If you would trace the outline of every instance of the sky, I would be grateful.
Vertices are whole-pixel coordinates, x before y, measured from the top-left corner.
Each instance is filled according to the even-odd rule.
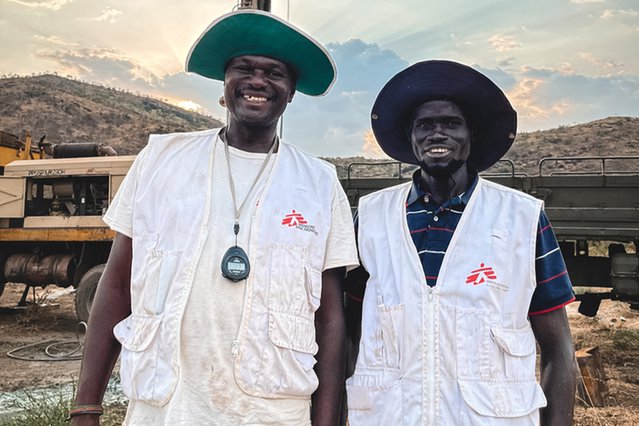
[[[467,64],[487,75],[505,92],[518,113],[519,133],[582,123],[610,116],[639,116],[639,0],[320,0],[272,0],[272,12],[296,25],[328,47],[338,67],[338,79],[330,94],[320,98],[297,94],[283,117],[283,138],[312,154],[329,157],[363,155],[376,158],[380,154],[370,129],[370,110],[379,91],[393,75],[410,65],[427,59],[447,59]],[[0,0],[0,75],[28,75],[48,72],[148,95],[224,120],[226,111],[217,104],[223,89],[222,83],[184,72],[184,63],[190,47],[212,20],[234,8],[236,0]]]

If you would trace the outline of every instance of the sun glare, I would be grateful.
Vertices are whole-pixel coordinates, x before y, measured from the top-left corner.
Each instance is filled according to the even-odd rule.
[[[181,101],[176,104],[179,107],[186,110],[196,112],[201,110],[202,106],[196,103],[189,100],[185,100],[187,101]]]

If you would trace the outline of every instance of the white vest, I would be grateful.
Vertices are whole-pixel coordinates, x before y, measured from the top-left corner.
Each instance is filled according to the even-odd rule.
[[[436,286],[429,287],[407,225],[405,203],[411,186],[410,182],[369,195],[360,200],[358,245],[362,264],[370,274],[363,302],[362,333],[355,373],[347,382],[350,425],[536,425],[539,421],[538,407],[545,406],[546,400],[535,378],[535,340],[527,318],[528,309],[535,287],[535,250],[537,226],[542,202],[532,197],[480,178],[461,218],[442,263]]]
[[[237,347],[234,352],[235,360],[234,373],[238,384],[243,391],[253,396],[279,398],[309,398],[319,384],[313,368],[318,347],[315,340],[314,313],[319,307],[321,292],[321,276],[330,224],[333,193],[337,176],[332,165],[303,153],[290,145],[281,142],[275,162],[254,217],[248,252],[251,265]],[[198,263],[208,231],[208,216],[215,203],[211,196],[213,152],[218,129],[201,132],[167,135],[152,135],[149,143],[139,157],[141,168],[134,203],[131,291],[132,314],[115,327],[114,334],[122,344],[121,363],[122,388],[128,397],[161,406],[170,400],[178,380],[181,321],[194,278],[194,269]],[[294,211],[303,217],[302,221],[283,220]]]

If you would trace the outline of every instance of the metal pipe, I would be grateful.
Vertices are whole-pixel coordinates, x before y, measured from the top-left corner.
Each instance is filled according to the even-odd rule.
[[[255,9],[264,11],[269,12],[271,11],[271,0],[240,0],[238,5],[238,9]]]
[[[64,254],[51,255],[41,258],[34,254],[17,254],[8,257],[4,265],[4,275],[7,281],[12,282],[23,283],[32,286],[45,286],[50,284],[54,284],[61,287],[67,287],[73,284],[73,277],[75,273],[75,263],[72,255]]]

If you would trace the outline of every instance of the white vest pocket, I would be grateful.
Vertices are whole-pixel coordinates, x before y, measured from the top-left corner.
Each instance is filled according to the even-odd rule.
[[[307,294],[312,290],[307,288],[311,283],[307,283],[305,268],[307,251],[303,247],[280,244],[274,244],[270,251],[270,264],[268,288],[268,307],[269,311],[281,312],[310,318],[312,313],[310,308]]]
[[[467,406],[462,408],[458,425],[491,425],[495,424],[504,425],[508,424],[517,425],[539,425],[539,415],[538,408],[546,406],[546,400],[541,388],[534,380],[525,382],[509,383],[494,383],[465,380],[459,380],[459,384],[464,401]],[[505,422],[508,418],[512,422]]]
[[[137,272],[132,274],[131,280],[132,308],[133,312],[152,315],[161,314],[164,310],[168,296],[174,281],[182,251],[172,250],[158,250],[159,237],[158,233],[148,233],[140,237],[140,241],[134,247],[134,253],[138,250],[142,250],[143,261],[135,268]]]
[[[400,368],[400,357],[401,353],[400,349],[401,333],[402,325],[404,321],[403,317],[405,309],[403,304],[389,306],[381,304],[377,306],[379,308],[381,339],[383,343],[383,349],[385,361],[383,365],[393,368]]]
[[[491,327],[491,336],[498,348],[496,360],[496,377],[508,380],[534,380],[535,362],[535,339],[531,328],[527,327],[522,329],[505,329],[497,327]]]
[[[313,355],[317,352],[318,346],[315,340],[315,330],[314,321],[294,315],[276,312],[269,312],[269,336],[273,344],[279,347],[295,350]]]
[[[391,425],[395,426],[404,424],[404,419],[401,375],[399,371],[383,370],[369,370],[359,369],[353,376],[346,381],[346,388],[348,404],[348,416],[349,424],[353,426],[362,425]]]
[[[162,316],[139,315],[133,314],[114,326],[113,334],[122,345],[120,369],[122,389],[129,398],[143,401],[156,406],[162,406],[169,401],[174,391],[177,380],[177,373],[171,362],[173,353],[162,346],[162,339],[158,332],[161,325]]]
[[[455,313],[455,349],[457,364],[457,371],[458,377],[462,379],[483,380],[490,380],[493,376],[493,364],[494,360],[493,356],[494,346],[490,337],[490,311],[471,309],[456,308]]]
[[[314,322],[294,315],[269,311],[268,320],[268,336],[271,343],[263,342],[269,346],[263,348],[258,358],[242,358],[238,364],[240,380],[248,387],[244,389],[251,395],[263,397],[280,397],[307,398],[314,392],[318,385],[318,380],[313,368],[316,362],[314,355],[318,348],[314,338]]]

